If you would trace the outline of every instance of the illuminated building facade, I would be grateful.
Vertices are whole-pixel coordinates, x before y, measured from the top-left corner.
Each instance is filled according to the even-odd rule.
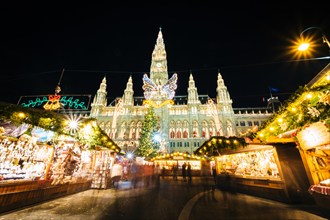
[[[211,98],[207,95],[199,95],[195,83],[192,72],[189,78],[189,85],[187,89],[188,95],[184,96],[176,96],[175,93],[177,86],[178,75],[175,73],[169,78],[164,40],[160,29],[152,55],[150,71],[150,79],[146,73],[143,77],[143,83],[144,97],[134,97],[133,84],[132,78],[129,77],[123,96],[116,99],[108,105],[107,100],[107,86],[105,76],[103,79],[91,105],[91,111],[90,116],[97,119],[99,125],[119,147],[126,151],[129,150],[134,150],[138,147],[140,134],[144,117],[148,106],[153,106],[156,113],[159,118],[160,128],[159,132],[161,136],[160,140],[162,152],[187,152],[191,153],[201,145],[206,140],[213,136],[238,136],[254,126],[258,126],[271,115],[267,108],[243,109],[233,109],[230,96],[220,72],[217,78],[216,98]]]

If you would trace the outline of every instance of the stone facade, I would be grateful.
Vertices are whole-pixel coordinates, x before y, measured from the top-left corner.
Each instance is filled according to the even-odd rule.
[[[91,111],[90,116],[97,119],[99,125],[109,136],[120,147],[125,151],[133,151],[138,147],[140,134],[144,117],[148,106],[153,106],[156,113],[160,120],[160,130],[159,128],[161,148],[163,152],[186,152],[191,153],[212,136],[238,136],[255,126],[259,126],[264,121],[268,119],[271,114],[267,108],[243,109],[233,109],[232,102],[228,90],[220,73],[218,73],[216,90],[217,95],[214,99],[206,95],[199,95],[195,83],[192,72],[190,75],[187,91],[188,95],[184,96],[175,96],[176,84],[178,77],[175,73],[169,78],[167,67],[167,63],[165,47],[162,33],[160,29],[152,56],[150,71],[150,79],[146,73],[143,77],[143,83],[144,97],[134,97],[133,84],[132,78],[129,77],[123,96],[115,99],[108,106],[107,99],[107,89],[106,78],[103,79],[91,105]]]

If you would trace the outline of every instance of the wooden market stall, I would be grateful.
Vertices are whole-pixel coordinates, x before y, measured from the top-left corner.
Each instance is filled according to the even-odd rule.
[[[305,166],[307,174],[309,178],[310,186],[309,191],[319,206],[326,208],[330,210],[330,133],[329,129],[326,124],[321,122],[317,122],[310,125],[297,132],[297,138],[299,142],[299,150]]]
[[[120,149],[100,128],[93,119],[87,118],[80,121],[80,129],[74,131],[69,128],[67,118],[53,112],[36,110],[10,104],[0,103],[0,212],[9,211],[13,209],[85,190],[90,189],[93,183],[93,188],[106,188],[108,184],[101,178],[109,176],[104,174],[108,173],[111,168],[109,164],[111,160],[111,152],[118,153]]]
[[[285,142],[295,147],[298,151],[306,173],[308,188],[297,188],[297,191],[302,189],[304,193],[308,192],[314,200],[320,207],[330,209],[330,127],[330,63],[325,68],[318,73],[308,84],[298,89],[279,111],[275,113],[269,121],[263,125],[255,135],[256,139],[264,143],[271,144]],[[303,181],[296,178],[298,173],[292,172],[292,179],[300,180],[297,184]],[[287,167],[296,167],[296,164],[289,163]]]
[[[63,142],[57,145],[44,143],[33,142],[31,137],[23,136],[25,137],[16,140],[8,137],[0,136],[0,149],[1,153],[0,166],[0,212],[2,212],[43,201],[78,192],[89,189],[91,184],[91,180],[84,170],[80,169],[81,161],[82,150],[81,146],[71,144]]]
[[[307,177],[297,149],[293,144],[277,144],[271,145],[267,144],[250,144],[244,147],[239,147],[234,150],[223,150],[221,155],[215,157],[215,161],[217,173],[217,184],[219,188],[232,191],[244,193],[261,197],[289,203],[311,203],[310,195],[307,192],[309,186]]]

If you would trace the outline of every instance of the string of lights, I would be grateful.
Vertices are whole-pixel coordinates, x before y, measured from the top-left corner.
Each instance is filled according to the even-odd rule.
[[[168,73],[188,73],[186,74],[192,73],[196,74],[201,73],[204,71],[217,71],[225,69],[230,69],[241,68],[254,67],[258,66],[278,64],[282,63],[303,62],[307,61],[326,60],[330,59],[330,56],[323,57],[311,58],[302,59],[298,59],[278,61],[271,62],[255,63],[250,64],[232,65],[227,65],[221,66],[221,68],[217,67],[201,68],[196,68],[177,70],[172,71],[168,71]],[[74,69],[65,69],[66,73],[70,72],[93,73],[101,73],[106,75],[109,74],[129,74],[131,75],[140,74],[142,75],[151,73],[148,71],[132,71],[110,70],[94,70]],[[2,75],[0,78],[1,81],[11,81],[23,79],[28,78],[32,78],[37,77],[41,75],[47,75],[53,73],[58,73],[62,70],[49,70],[51,71],[46,71],[34,73],[30,73],[12,74],[9,76]]]

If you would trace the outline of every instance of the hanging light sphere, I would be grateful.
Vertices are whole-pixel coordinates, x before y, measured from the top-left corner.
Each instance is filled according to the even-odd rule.
[[[57,94],[61,92],[61,89],[59,85],[57,85],[55,89],[55,94]]]

